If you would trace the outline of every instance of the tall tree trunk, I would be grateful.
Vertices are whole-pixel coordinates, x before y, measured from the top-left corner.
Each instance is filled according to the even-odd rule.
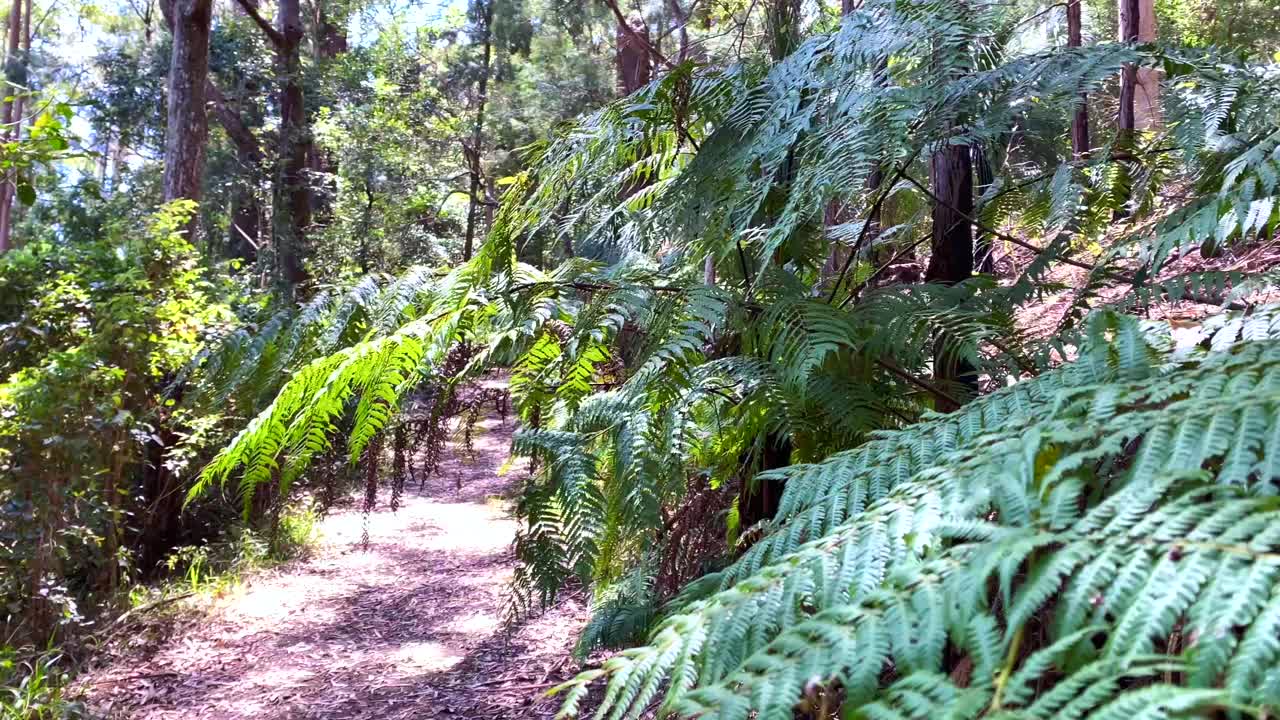
[[[4,100],[2,114],[3,132],[0,136],[6,141],[17,139],[18,125],[21,115],[20,93],[24,91],[25,80],[19,82],[19,78],[13,77],[7,69],[25,67],[25,63],[21,57],[21,43],[23,23],[23,0],[13,0],[8,19],[7,32],[6,79],[5,98],[18,96],[17,100]],[[15,192],[17,177],[7,175],[0,187],[0,253],[6,252],[10,248],[12,227],[12,203]]]
[[[1073,158],[1078,161],[1086,157],[1090,150],[1088,110],[1088,92],[1081,92],[1078,98],[1078,104],[1073,114],[1071,128],[1071,142]],[[1068,46],[1072,48],[1078,48],[1083,46],[1081,0],[1068,0],[1067,7]]]
[[[1137,69],[1133,63],[1125,63],[1122,68],[1117,124],[1119,136],[1122,145],[1131,145],[1135,128],[1135,109]],[[1140,12],[1140,0],[1120,0],[1119,27],[1120,41],[1128,43],[1137,43],[1139,36]]]
[[[283,279],[291,294],[309,279],[305,264],[307,234],[311,224],[312,197],[307,175],[310,135],[306,117],[300,53],[304,32],[301,14],[300,0],[280,0],[278,7],[278,32],[281,40],[277,45],[277,66],[282,83],[280,102],[281,116],[280,155],[283,161],[277,214],[283,221],[278,229],[279,264]]]
[[[1150,129],[1161,125],[1161,110],[1159,94],[1159,70],[1146,66],[1137,68],[1135,79],[1135,126],[1139,129]],[[1137,41],[1144,43],[1155,42],[1157,35],[1157,23],[1154,0],[1138,0]]]
[[[206,90],[213,0],[171,0],[169,16],[173,38],[168,88],[168,102],[163,186],[165,201],[183,198],[198,201],[202,198],[202,182],[207,134]],[[195,217],[189,229],[194,229]]]
[[[799,44],[800,35],[799,26],[801,15],[801,0],[772,0],[767,15],[767,28],[769,40],[770,56],[774,62],[778,62],[791,53]]]
[[[483,181],[481,161],[483,153],[483,134],[489,77],[491,73],[492,55],[492,34],[493,4],[495,0],[480,0],[485,3],[482,15],[483,58],[482,71],[478,81],[477,96],[477,106],[469,148],[464,143],[464,152],[468,160],[470,179],[468,212],[463,254],[464,262],[472,258]]]
[[[972,227],[968,218],[973,215],[973,172],[970,148],[964,145],[947,144],[932,155],[930,165],[930,182],[933,194],[938,199],[932,206],[932,251],[925,279],[929,282],[952,284],[960,282],[970,277],[973,269],[974,251]],[[934,376],[945,382],[957,382],[976,389],[976,376],[973,366],[943,351],[947,340],[940,334],[935,344]],[[944,412],[956,409],[949,402],[939,401],[937,410]]]
[[[621,95],[629,95],[650,82],[652,75],[652,60],[649,49],[649,30],[643,18],[638,15],[634,15],[627,20],[627,25],[618,27],[616,35],[616,65],[618,90]]]

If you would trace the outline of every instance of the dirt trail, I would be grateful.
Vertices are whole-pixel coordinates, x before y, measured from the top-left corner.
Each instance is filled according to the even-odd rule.
[[[361,549],[362,516],[358,509],[337,510],[322,522],[322,545],[306,559],[252,578],[241,589],[220,600],[207,619],[179,631],[150,657],[120,660],[83,678],[91,708],[104,717],[155,720],[177,718],[243,719],[366,718],[547,718],[554,714],[556,702],[541,697],[543,689],[575,673],[569,652],[586,614],[581,602],[571,598],[508,635],[502,627],[505,593],[514,562],[510,544],[516,528],[502,499],[520,469],[501,476],[514,424],[489,417],[479,424],[470,458],[451,442],[439,473],[422,488],[406,488],[401,509],[394,513],[384,503],[369,518],[369,547]]]

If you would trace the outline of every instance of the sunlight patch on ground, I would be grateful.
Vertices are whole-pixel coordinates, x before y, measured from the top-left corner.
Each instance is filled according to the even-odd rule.
[[[426,641],[406,644],[399,647],[392,656],[392,661],[406,673],[413,672],[435,672],[447,670],[461,662],[466,657],[443,643]]]
[[[501,626],[501,621],[496,615],[481,613],[478,613],[459,618],[445,624],[442,629],[448,632],[468,635],[483,636],[494,632]]]

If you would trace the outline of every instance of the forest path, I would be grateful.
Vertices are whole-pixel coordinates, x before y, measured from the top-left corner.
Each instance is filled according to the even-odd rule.
[[[507,460],[514,421],[488,417],[478,423],[470,457],[455,441],[448,444],[439,471],[423,488],[406,487],[399,511],[390,511],[386,490],[368,519],[369,545],[360,545],[365,521],[358,507],[336,510],[321,523],[321,545],[307,558],[250,578],[244,586],[218,601],[207,617],[179,631],[148,657],[123,657],[82,679],[90,706],[99,717],[153,720],[187,718],[227,720],[501,718],[550,718],[558,705],[541,691],[576,672],[569,653],[587,612],[580,601],[571,598],[508,634],[502,626],[504,603],[514,561],[511,544],[516,527],[504,498],[521,468],[499,474]]]

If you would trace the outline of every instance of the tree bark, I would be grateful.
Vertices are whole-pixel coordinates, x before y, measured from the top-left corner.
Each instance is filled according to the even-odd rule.
[[[1073,159],[1078,160],[1085,159],[1090,150],[1088,110],[1088,92],[1081,92],[1078,98],[1078,105],[1073,114],[1071,128],[1071,142]],[[1067,0],[1067,11],[1068,47],[1078,48],[1083,46],[1081,0]]]
[[[967,146],[949,144],[932,154],[930,166],[931,191],[941,202],[932,203],[932,252],[925,279],[930,282],[957,283],[971,276],[973,265],[973,238],[971,225],[966,216],[973,216],[973,178],[970,150]]]
[[[227,136],[235,147],[238,165],[243,174],[232,195],[231,219],[227,240],[229,256],[249,263],[256,260],[260,241],[261,207],[256,189],[262,172],[264,154],[257,138],[243,120],[241,112],[241,100],[230,101],[210,79],[206,85],[206,96],[209,105]]]
[[[968,218],[973,216],[973,172],[970,148],[963,145],[947,144],[932,155],[930,165],[930,182],[933,194],[938,199],[932,206],[932,251],[925,278],[927,282],[954,284],[969,278],[973,271],[974,251],[972,227]],[[976,390],[976,374],[972,366],[944,352],[945,337],[940,334],[935,344],[934,377],[945,382],[958,382]],[[942,413],[957,409],[952,402],[939,400],[936,409]]]
[[[650,82],[652,75],[649,32],[646,22],[638,14],[627,19],[625,26],[620,24],[616,34],[616,63],[618,90],[621,95],[629,95]]]
[[[1137,67],[1135,81],[1135,126],[1139,129],[1150,129],[1161,125],[1161,110],[1159,94],[1160,71],[1154,67]],[[1137,41],[1144,43],[1155,42],[1157,35],[1157,21],[1154,0],[1138,0]]]
[[[483,152],[483,134],[489,77],[491,73],[492,57],[492,34],[493,4],[495,0],[479,0],[485,4],[482,16],[483,58],[482,69],[477,88],[477,106],[469,148],[464,144],[464,152],[468,160],[470,179],[468,212],[463,254],[463,261],[469,261],[472,257],[483,182],[481,161]]]
[[[7,31],[6,82],[5,97],[18,96],[16,100],[5,100],[2,113],[3,131],[2,137],[6,141],[14,141],[20,132],[21,106],[21,93],[24,88],[19,88],[15,78],[9,77],[8,67],[25,68],[25,58],[21,58],[21,43],[23,24],[23,0],[13,0],[8,20]],[[12,205],[16,187],[17,177],[7,176],[0,185],[0,254],[5,252],[11,247],[12,219]]]
[[[254,0],[236,0],[240,7],[265,35],[275,49],[277,78],[280,84],[279,100],[281,119],[278,152],[280,166],[273,198],[273,212],[276,259],[280,283],[287,294],[296,295],[299,287],[310,278],[305,266],[306,239],[311,223],[312,194],[307,174],[311,143],[301,73],[301,48],[304,35],[300,0],[280,0],[275,27],[261,15]]]
[[[300,0],[280,0],[278,8],[277,68],[282,82],[280,102],[281,116],[280,155],[283,160],[279,193],[277,215],[283,220],[279,234],[279,264],[284,282],[291,293],[308,280],[309,275],[305,267],[306,239],[311,222],[312,198],[307,176],[310,135],[305,114],[305,103],[301,72],[300,52],[304,33],[301,15]]]
[[[772,0],[767,13],[767,26],[769,37],[770,55],[775,64],[795,50],[800,41],[799,25],[801,14],[801,0]]]
[[[168,100],[163,188],[165,202],[180,199],[200,200],[202,196],[202,180],[207,140],[207,113],[205,104],[212,14],[212,0],[172,0],[168,14],[173,37],[168,89]],[[193,216],[188,227],[189,236],[194,230],[197,219]]]
[[[1135,127],[1135,109],[1137,69],[1133,63],[1125,63],[1122,68],[1117,124],[1119,136],[1122,145],[1131,144]],[[1120,41],[1127,43],[1137,43],[1139,36],[1140,10],[1140,0],[1120,0]]]

